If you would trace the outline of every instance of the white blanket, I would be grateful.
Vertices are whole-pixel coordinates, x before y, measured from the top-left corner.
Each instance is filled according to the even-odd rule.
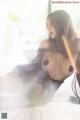
[[[15,80],[11,80],[5,79],[7,80],[3,81],[0,80],[0,85],[2,85],[2,90],[0,87],[0,118],[2,114],[3,113],[7,113],[7,120],[80,120],[80,106],[79,104],[75,104],[71,103],[69,99],[73,94],[72,90],[71,89],[71,83],[73,78],[73,74],[72,76],[68,77],[60,87],[55,94],[52,100],[47,104],[43,106],[41,106],[30,108],[29,109],[28,104],[26,96],[26,91],[25,84],[23,84],[23,82]]]

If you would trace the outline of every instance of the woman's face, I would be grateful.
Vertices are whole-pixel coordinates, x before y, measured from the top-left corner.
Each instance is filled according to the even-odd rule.
[[[47,21],[47,29],[49,33],[49,35],[50,35],[52,39],[56,37],[56,30],[54,26],[50,24],[48,20]]]

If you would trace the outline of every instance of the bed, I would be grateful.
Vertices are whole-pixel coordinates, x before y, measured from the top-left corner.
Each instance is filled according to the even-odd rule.
[[[71,86],[74,75],[74,73],[69,77],[67,78],[57,91],[50,102],[49,101],[46,105],[34,107],[30,107],[28,106],[28,102],[26,96],[26,84],[21,81],[19,81],[15,79],[11,79],[11,80],[7,78],[8,79],[2,80],[0,78],[0,119],[2,119],[2,114],[5,115],[6,113],[7,120],[80,120],[80,104],[75,103],[74,101],[74,104],[71,100],[72,97],[70,96],[74,96],[73,92],[72,91]],[[6,68],[4,68],[6,74],[6,71],[7,66],[5,66]],[[7,71],[11,70],[9,66],[8,65],[9,70],[8,68]],[[13,65],[12,68],[13,70]]]

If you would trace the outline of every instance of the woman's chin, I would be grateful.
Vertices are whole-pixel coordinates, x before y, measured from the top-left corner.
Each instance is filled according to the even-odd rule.
[[[55,37],[54,35],[50,35],[53,40]]]

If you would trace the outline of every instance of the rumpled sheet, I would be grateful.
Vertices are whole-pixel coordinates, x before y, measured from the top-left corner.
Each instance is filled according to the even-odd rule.
[[[11,79],[11,80],[6,79],[3,81],[0,80],[0,85],[3,85],[0,88],[0,120],[1,118],[1,114],[3,113],[7,113],[7,120],[80,120],[80,106],[79,104],[75,104],[71,102],[70,97],[74,95],[71,88],[71,83],[73,79],[74,76],[72,74],[71,76],[67,78],[57,91],[50,102],[47,104],[42,106],[32,107],[28,107],[28,101],[27,103],[26,93],[25,84],[21,81]]]

